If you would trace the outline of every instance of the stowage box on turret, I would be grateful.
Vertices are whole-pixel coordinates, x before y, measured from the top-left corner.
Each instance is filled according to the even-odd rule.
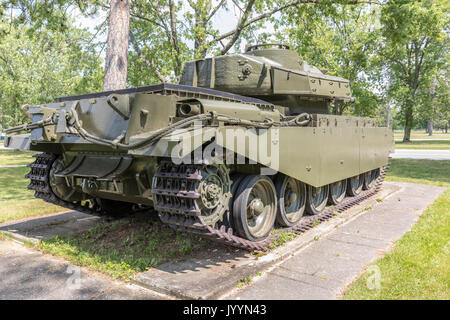
[[[274,226],[296,229],[309,214],[319,218],[328,203],[338,208],[350,199],[354,202],[365,192],[372,192],[379,181],[381,169],[388,164],[389,153],[393,151],[393,135],[389,128],[377,126],[375,119],[333,115],[332,111],[337,104],[353,102],[349,81],[340,77],[330,76],[305,62],[284,44],[249,46],[245,53],[220,56],[186,63],[179,84],[164,84],[77,96],[57,98],[54,103],[23,107],[23,111],[31,118],[31,123],[6,129],[5,147],[39,151],[27,177],[36,197],[69,208],[95,214],[114,215],[140,208],[154,208],[163,222],[177,229],[198,234],[233,245],[250,249],[262,249]],[[28,134],[19,133],[30,129]]]

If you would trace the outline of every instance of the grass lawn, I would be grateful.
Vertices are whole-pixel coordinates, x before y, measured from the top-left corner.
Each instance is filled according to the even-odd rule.
[[[402,142],[395,142],[395,148],[398,149],[431,149],[446,150],[450,150],[450,140],[431,140],[429,141],[413,141],[404,143]]]
[[[423,160],[401,159],[391,159],[391,165],[386,177],[386,181],[397,181],[406,182],[427,184],[441,186],[450,186],[450,161],[446,160]]]
[[[0,150],[0,166],[9,165],[23,165],[34,161],[34,159],[32,155],[37,152],[33,152],[8,150]]]
[[[432,136],[429,136],[426,132],[425,134],[425,130],[412,130],[411,133],[411,139],[450,139],[450,132],[448,133],[443,133],[440,131],[435,130]],[[403,130],[394,130],[394,139],[398,140],[402,140],[404,134]]]
[[[365,273],[350,286],[345,291],[342,299],[450,299],[450,187],[445,192],[432,204],[426,209],[412,229],[403,236],[396,244],[393,250],[373,264],[379,267],[381,276],[380,289],[369,290],[367,283],[368,278],[371,274]],[[391,181],[400,181],[443,186],[450,186],[450,161],[414,160],[393,159],[386,180]]]
[[[56,212],[65,211],[66,209],[47,203],[42,200],[34,198],[34,192],[27,189],[29,181],[23,176],[30,171],[28,167],[18,167],[16,168],[0,168],[0,223],[12,220],[14,220]]]
[[[131,217],[109,222],[102,222],[94,228],[85,232],[54,238],[41,242],[37,247],[44,252],[60,256],[82,266],[105,273],[111,277],[126,280],[132,275],[168,261],[176,260],[197,252],[201,252],[215,245],[210,241],[191,234],[176,231],[159,221],[154,212],[154,219],[145,214],[138,214]]]

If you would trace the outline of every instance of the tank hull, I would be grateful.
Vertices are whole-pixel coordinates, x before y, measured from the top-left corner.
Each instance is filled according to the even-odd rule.
[[[55,175],[83,197],[65,199],[69,201],[97,198],[108,199],[153,207],[155,203],[155,195],[152,191],[158,164],[162,161],[170,161],[176,164],[196,163],[189,155],[198,154],[197,158],[209,164],[226,164],[232,174],[239,173],[244,174],[261,173],[274,179],[278,174],[283,174],[313,187],[322,187],[350,177],[356,176],[387,165],[393,142],[392,131],[387,128],[369,127],[361,121],[357,127],[355,118],[327,116],[328,120],[342,119],[341,123],[353,123],[354,127],[344,126],[335,126],[336,122],[331,121],[320,123],[316,122],[317,127],[287,127],[263,129],[243,128],[239,126],[219,127],[209,126],[179,130],[166,137],[160,139],[156,144],[143,148],[123,152],[90,143],[75,135],[65,134],[58,143],[48,142],[30,143],[30,135],[17,135],[10,138],[9,147],[52,153],[62,158],[62,169]],[[215,158],[205,152],[204,145],[214,141]],[[88,189],[83,186],[88,182],[93,183],[95,188]]]
[[[39,151],[28,175],[30,182],[29,189],[35,190],[35,196],[64,207],[89,213],[113,215],[138,208],[154,208],[163,222],[174,228],[195,233],[247,249],[265,249],[264,242],[276,225],[289,228],[304,228],[304,214],[332,217],[325,207],[330,201],[339,211],[375,193],[394,146],[393,134],[390,128],[378,127],[375,119],[327,114],[329,105],[335,99],[350,102],[348,81],[320,75],[327,84],[314,91],[318,79],[312,78],[309,71],[293,72],[278,66],[271,76],[276,86],[269,86],[277,95],[284,94],[290,102],[281,107],[255,97],[261,93],[257,89],[252,96],[243,96],[233,93],[194,86],[165,84],[78,96],[58,98],[56,102],[27,108],[26,112],[33,123],[8,129],[4,145],[9,148]],[[292,81],[310,85],[308,92],[298,91]],[[328,95],[329,86],[340,88],[333,97]],[[13,134],[30,129],[30,134]]]

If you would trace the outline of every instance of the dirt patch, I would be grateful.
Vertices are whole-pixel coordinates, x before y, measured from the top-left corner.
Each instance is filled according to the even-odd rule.
[[[146,213],[140,213],[118,220],[106,220],[99,222],[93,229],[83,232],[54,237],[39,244],[39,248],[46,252],[61,256],[74,262],[100,271],[105,271],[115,278],[126,278],[135,273],[145,271],[150,268],[167,262],[181,260],[187,256],[202,256],[216,250],[218,245],[196,235],[177,231],[162,223],[154,212]]]

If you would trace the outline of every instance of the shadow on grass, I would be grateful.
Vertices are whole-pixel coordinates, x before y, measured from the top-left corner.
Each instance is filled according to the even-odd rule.
[[[25,174],[26,174],[31,170],[27,167],[20,167],[16,168],[0,168],[0,201],[9,200],[25,200],[33,198],[33,191],[27,189],[28,183],[29,185],[29,180],[24,178]]]

